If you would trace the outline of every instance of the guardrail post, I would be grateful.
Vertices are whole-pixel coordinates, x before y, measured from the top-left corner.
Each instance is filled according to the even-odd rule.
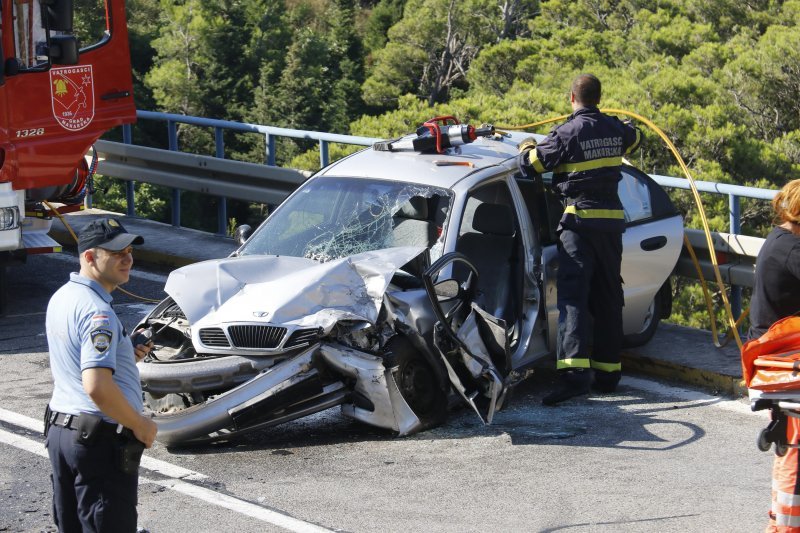
[[[135,205],[135,194],[134,189],[135,181],[125,181],[126,193],[126,215],[133,218],[136,214]],[[132,144],[132,128],[130,124],[125,124],[122,126],[123,142],[125,144]]]
[[[181,209],[181,190],[173,188],[171,198],[171,224],[176,227],[180,227]],[[168,134],[168,147],[170,151],[178,151],[177,130],[176,122],[172,120],[167,120]]]
[[[329,149],[328,142],[323,140],[319,140],[320,150],[320,160],[321,168],[323,168],[329,164]]]
[[[734,194],[729,194],[729,216],[730,234],[739,235],[741,227],[740,212],[740,197]],[[734,318],[738,320],[741,314],[742,298],[741,286],[731,285],[731,294],[730,298],[731,310]]]
[[[265,134],[265,160],[267,165],[272,166],[276,166],[276,146],[275,137],[269,134]]]
[[[217,235],[226,236],[227,232],[227,202],[225,197],[219,195],[217,208],[218,226]],[[224,140],[223,129],[218,126],[215,129],[215,148],[216,150],[215,157],[224,159]]]

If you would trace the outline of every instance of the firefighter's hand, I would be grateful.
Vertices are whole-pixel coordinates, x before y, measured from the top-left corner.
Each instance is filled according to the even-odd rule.
[[[536,147],[537,143],[534,137],[529,137],[520,142],[518,149],[520,153],[527,152]]]
[[[530,161],[530,154],[532,150],[535,150],[536,146],[536,141],[532,137],[524,140],[518,145],[519,153],[517,157],[517,164],[521,175],[534,180],[538,174],[534,169]]]

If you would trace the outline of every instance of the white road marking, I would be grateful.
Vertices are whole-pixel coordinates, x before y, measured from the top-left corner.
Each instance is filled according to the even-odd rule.
[[[638,378],[628,376],[624,376],[619,384],[630,386],[637,389],[657,394],[661,396],[675,397],[689,404],[701,405],[706,404],[718,408],[740,414],[768,418],[770,414],[768,410],[754,412],[750,409],[749,405],[738,400],[734,400],[707,394],[700,391],[667,385],[646,379]]]
[[[292,531],[306,533],[326,532],[333,531],[256,505],[209,489],[177,480],[168,479],[166,480],[148,480],[147,482],[156,484],[195,498],[202,500],[208,503],[220,506],[251,517],[283,528]],[[140,480],[141,484],[145,480]]]
[[[5,315],[6,318],[20,318],[36,316],[42,316],[46,314],[45,310],[44,311],[36,312],[17,314],[13,314]]]
[[[155,484],[197,499],[294,532],[303,533],[327,532],[331,530],[266,508],[256,504],[203,487],[188,483],[183,480],[198,480],[207,479],[205,475],[153,458],[142,456],[142,467],[165,476],[171,479],[153,479],[141,476],[138,484]],[[0,429],[0,442],[45,458],[49,458],[42,442],[25,437]],[[0,420],[41,433],[44,422],[0,408]]]
[[[188,480],[200,480],[207,479],[206,475],[154,458],[146,456],[142,457],[142,466],[147,469],[172,478]],[[2,408],[0,408],[0,420],[13,424],[38,433],[42,433],[44,425],[43,421],[34,419]]]

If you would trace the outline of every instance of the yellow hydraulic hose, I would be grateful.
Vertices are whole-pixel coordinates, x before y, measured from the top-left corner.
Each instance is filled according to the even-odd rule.
[[[65,218],[53,205],[46,201],[43,201],[50,211],[58,217],[72,237],[77,245],[79,239],[71,227],[67,222]],[[161,301],[157,299],[151,299],[134,294],[120,287],[117,287],[118,290],[132,298],[152,303],[157,303]]]
[[[674,145],[665,133],[650,120],[633,112],[616,109],[601,109],[602,112],[627,116],[635,119],[645,124],[665,142],[675,158],[689,183],[697,207],[700,215],[716,280],[720,290],[730,329],[726,336],[726,340],[720,343],[715,324],[716,320],[706,282],[703,276],[695,254],[688,240],[684,235],[684,241],[697,269],[703,289],[703,293],[710,316],[712,333],[715,346],[719,348],[725,345],[731,336],[736,340],[737,345],[741,349],[743,344],[738,332],[738,325],[748,312],[743,313],[738,321],[734,319],[725,287],[714,250],[713,241],[702,201],[688,167]],[[568,114],[520,126],[495,126],[499,129],[522,130],[536,127],[550,123],[564,120],[570,116]]]

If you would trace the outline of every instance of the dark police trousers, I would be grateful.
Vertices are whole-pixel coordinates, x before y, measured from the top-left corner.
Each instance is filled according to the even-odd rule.
[[[621,376],[620,352],[622,340],[622,308],[624,304],[621,275],[622,235],[616,232],[562,229],[558,246],[559,260],[557,287],[559,316],[557,369],[564,370],[583,368],[594,368],[595,382],[615,386]]]
[[[53,488],[53,518],[60,532],[135,532],[137,528],[138,465],[144,445],[134,438],[129,430],[124,430],[124,434],[117,434],[115,425],[102,422],[95,438],[90,443],[82,442],[76,437],[81,431],[74,422],[63,428],[64,417],[60,414],[57,422],[49,427],[46,442],[53,471],[51,475]]]

